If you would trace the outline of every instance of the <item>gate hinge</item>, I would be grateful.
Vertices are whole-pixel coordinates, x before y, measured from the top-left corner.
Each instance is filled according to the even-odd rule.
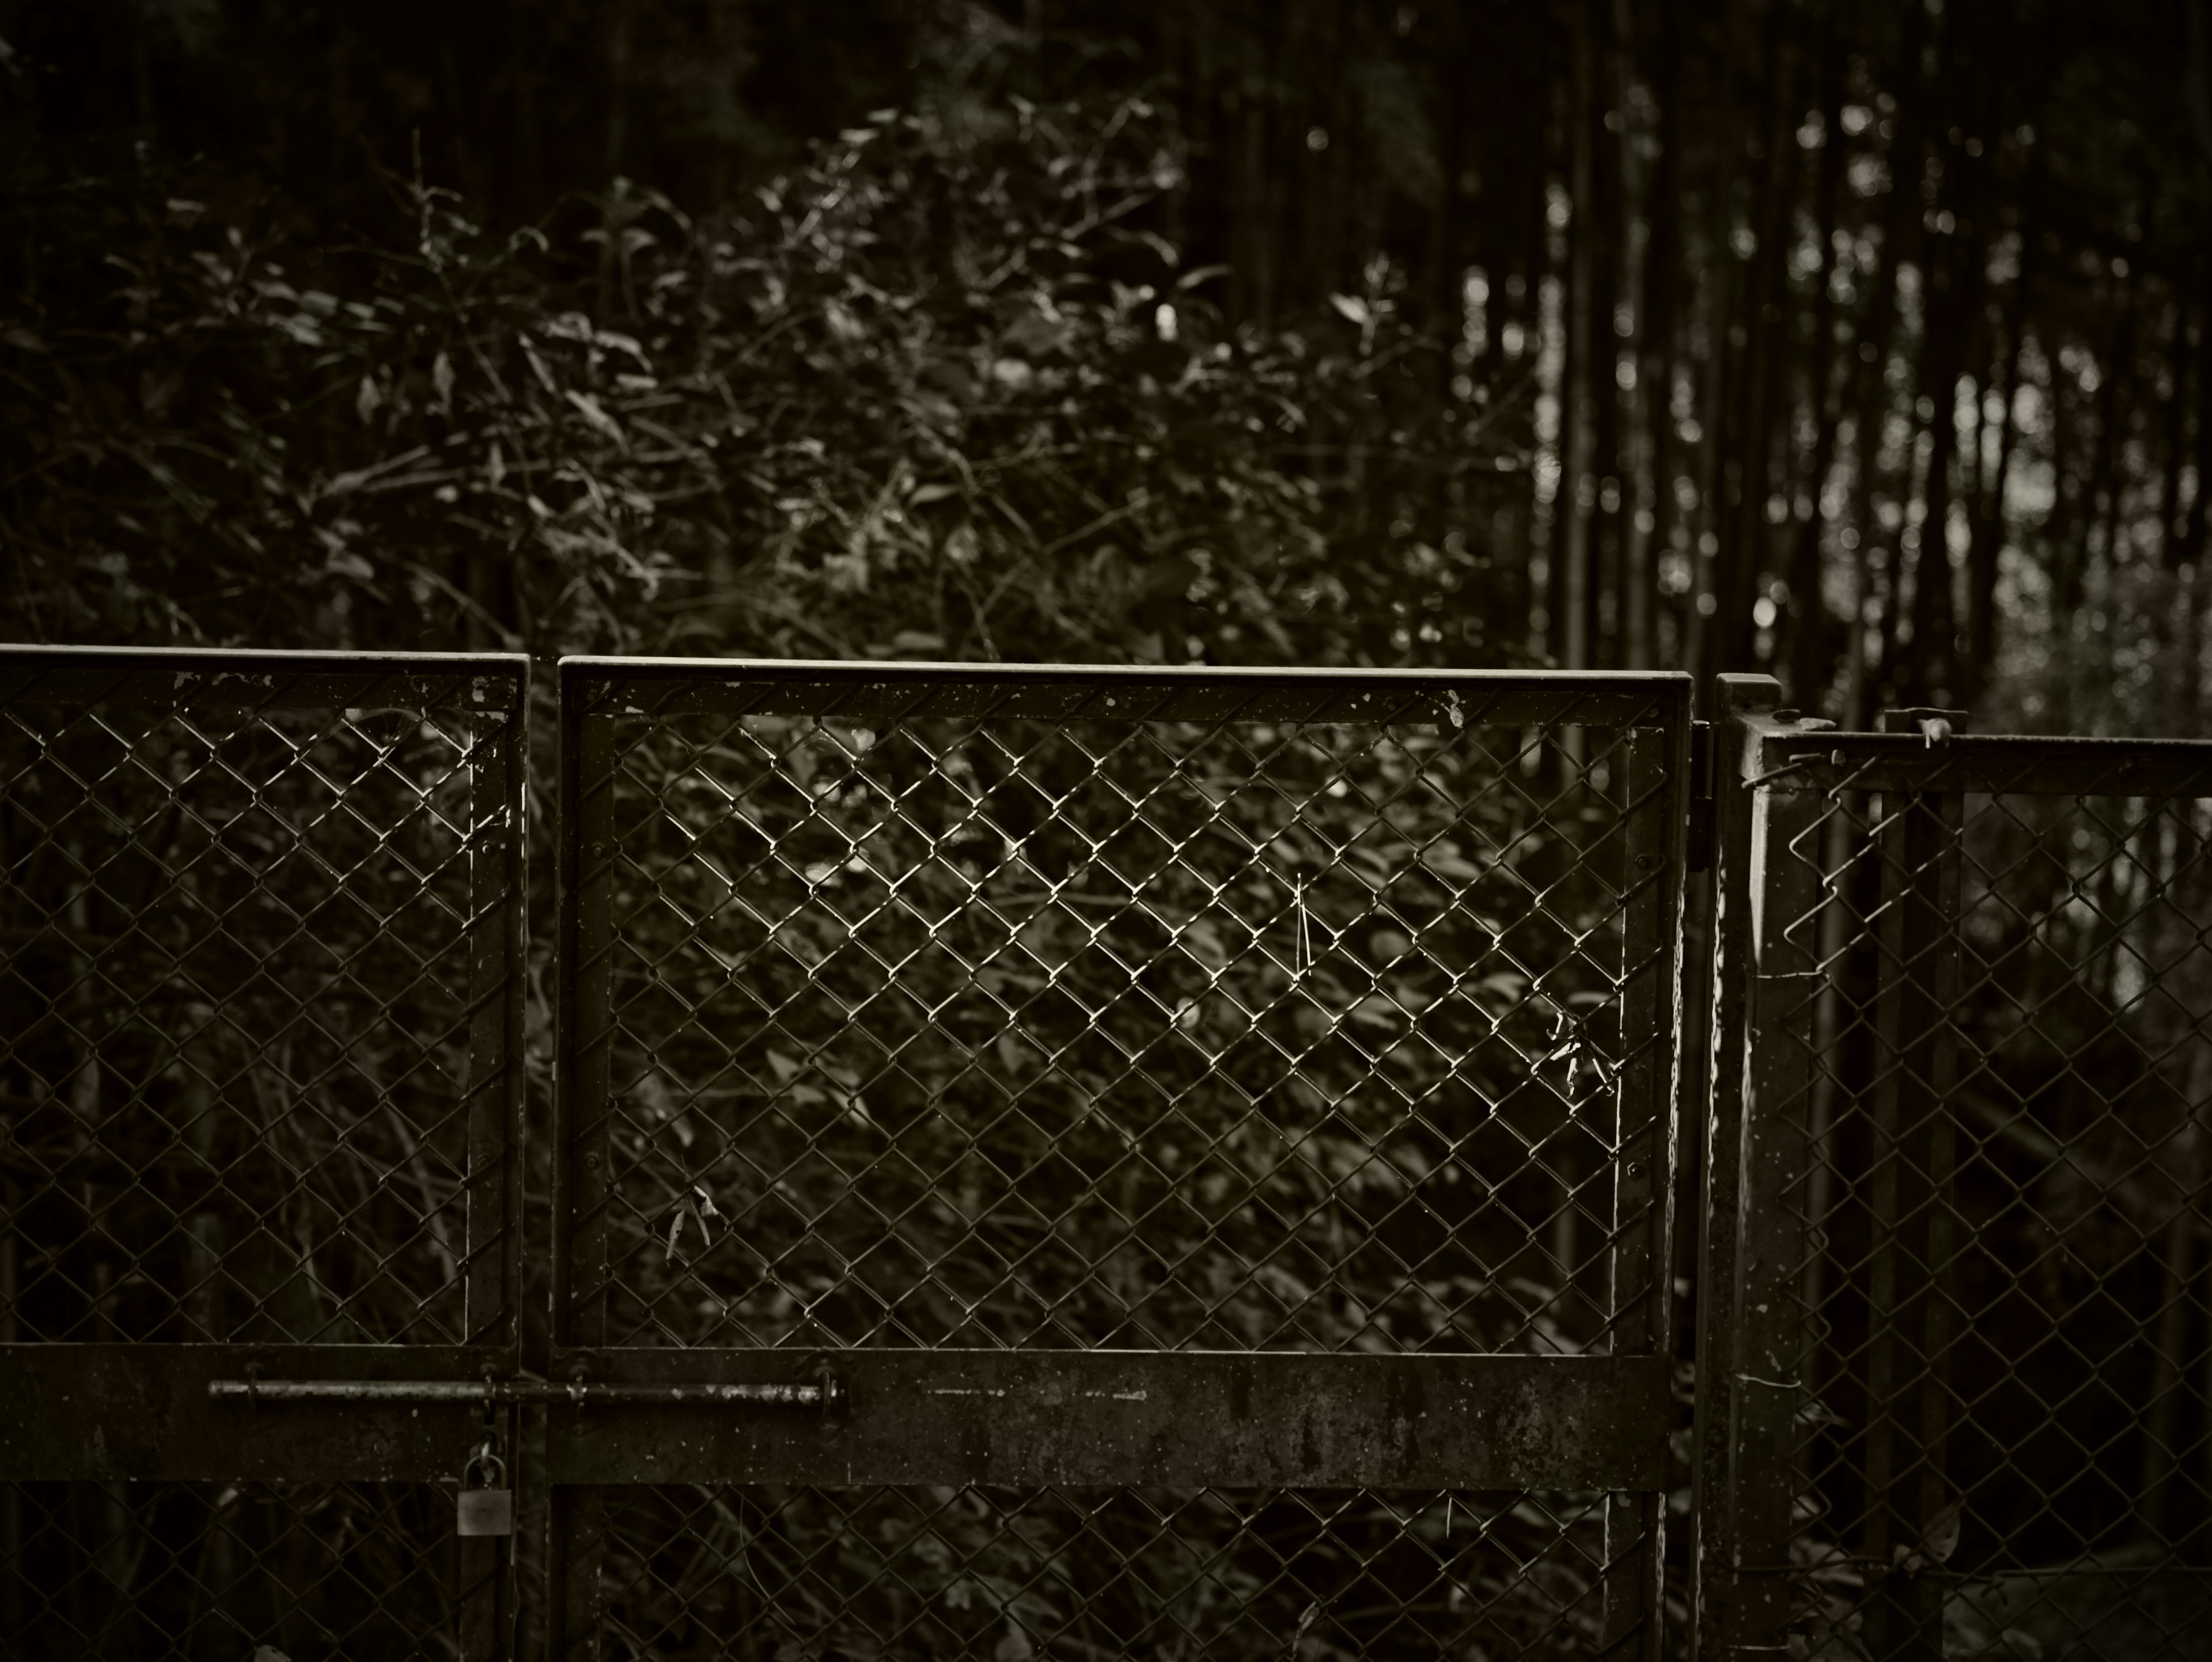
[[[1691,724],[1691,775],[1685,850],[1685,868],[1692,873],[1711,870],[1714,854],[1715,811],[1713,751],[1713,722],[1698,720]]]

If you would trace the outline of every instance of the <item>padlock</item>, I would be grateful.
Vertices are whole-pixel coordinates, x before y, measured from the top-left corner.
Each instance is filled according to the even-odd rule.
[[[514,1533],[514,1492],[507,1486],[504,1463],[486,1446],[471,1458],[465,1467],[458,1502],[458,1534],[463,1537],[508,1537]],[[481,1469],[488,1479],[482,1487],[471,1487],[471,1476]]]

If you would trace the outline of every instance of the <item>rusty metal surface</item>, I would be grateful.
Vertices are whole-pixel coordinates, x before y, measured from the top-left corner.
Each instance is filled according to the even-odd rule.
[[[805,1576],[755,1613],[794,1633],[896,1639],[913,1562],[852,1556],[850,1526],[960,1553],[969,1582],[1030,1574],[1015,1535],[953,1525],[975,1507],[1077,1552],[1128,1644],[1276,1653],[1292,1629],[1342,1648],[1571,1647],[1656,1654],[1688,687],[1674,676],[574,661],[564,667],[553,1284],[557,1366],[541,1379],[518,1366],[525,666],[514,658],[0,648],[9,994],[0,1044],[9,1134],[0,1154],[0,1553],[71,1592],[28,1598],[21,1620],[100,1646],[175,1624],[179,1575],[226,1599],[253,1576],[309,1635],[394,1634],[478,1655],[517,1609],[507,1545],[452,1540],[451,1487],[492,1419],[515,1483],[530,1592],[558,1648],[727,1625],[697,1586],[661,1572],[727,1546],[724,1513],[773,1518]],[[927,1648],[975,1648],[964,1617],[933,1627]]]
[[[991,717],[1002,720],[1316,722],[1427,721],[1457,728],[1469,725],[1633,725],[1650,722],[1668,700],[1686,695],[1686,677],[1664,673],[1456,671],[1000,664],[857,663],[845,661],[683,660],[577,656],[562,660],[563,674],[590,688],[583,714],[836,715],[842,719],[882,721]]]
[[[830,1360],[847,1401],[835,1417],[624,1405],[549,1410],[548,1460],[555,1482],[755,1482],[884,1484],[1142,1484],[1498,1488],[1646,1488],[1662,1482],[1668,1410],[1662,1358],[1297,1356],[1279,1354],[1103,1352],[940,1353],[848,1351]],[[798,1355],[723,1353],[713,1357],[620,1357],[624,1375],[659,1379],[672,1373],[760,1381],[806,1372]]]
[[[1528,1514],[1522,1562],[1474,1555],[1508,1604],[1537,1599],[1536,1562],[1595,1555],[1573,1604],[1590,1640],[1624,1655],[1657,1653],[1658,1504],[1669,1403],[1668,1286],[1688,692],[1681,677],[576,660],[562,665],[562,994],[555,1207],[555,1382],[576,1354],[593,1379],[800,1379],[826,1361],[850,1398],[835,1419],[647,1407],[547,1410],[565,1645],[687,1620],[687,1594],[622,1615],[615,1485],[640,1479],[856,1486],[883,1497],[884,1529],[917,1483],[1046,1500],[1066,1485],[1181,1485],[1143,1552],[1249,1555],[1248,1521],[1201,1549],[1205,1495],[1340,1492],[1516,1493]],[[894,1573],[854,1565],[820,1597],[857,1616]],[[1535,1495],[1611,1484],[1620,1495],[1545,1513]],[[988,1549],[974,1574],[1018,1575]]]
[[[481,1437],[482,1372],[508,1364],[506,1351],[441,1347],[46,1344],[0,1347],[0,1480],[438,1481],[457,1479],[466,1450]],[[244,1401],[216,1400],[210,1388],[219,1381],[244,1379],[249,1369],[356,1388],[364,1383],[444,1378],[471,1393],[442,1403],[415,1395],[384,1403],[344,1399],[255,1407]]]
[[[778,1383],[617,1384],[486,1379],[478,1381],[261,1379],[250,1378],[211,1379],[207,1389],[210,1402],[256,1408],[284,1403],[445,1404],[554,1405],[577,1410],[602,1406],[771,1407],[835,1410],[843,1397],[842,1385]]]
[[[1722,986],[1700,1368],[1700,1653],[1969,1658],[2194,1658],[2212,1610],[2205,1519],[2212,1515],[2212,1290],[2201,1256],[2212,1209],[2212,746],[2199,742],[1833,734],[1778,712],[1771,683],[1737,713],[1722,793]]]
[[[1822,794],[1838,789],[1938,791],[1960,794],[2181,797],[2212,794],[2212,740],[2131,740],[1954,734],[1936,744],[1912,733],[1858,734],[1804,729],[1787,721],[1763,735],[1760,770],[1769,773],[1768,788],[1782,793]]]
[[[456,703],[490,712],[520,709],[528,661],[516,654],[258,651],[14,645],[0,643],[0,705],[196,706],[209,709],[356,708],[380,705],[437,708]]]
[[[0,1631],[35,1654],[246,1653],[270,1621],[312,1653],[489,1654],[514,1595],[504,1545],[452,1541],[451,1483],[465,1450],[490,1434],[481,1404],[234,1409],[209,1400],[210,1379],[256,1367],[271,1376],[371,1379],[512,1371],[518,1354],[525,865],[523,817],[527,663],[515,657],[0,647]]]

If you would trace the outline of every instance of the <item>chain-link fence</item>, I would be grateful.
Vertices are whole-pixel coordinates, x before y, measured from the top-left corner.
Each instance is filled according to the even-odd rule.
[[[492,1574],[488,1549],[456,1558],[450,1505],[417,1486],[131,1483],[132,1465],[157,1444],[165,1470],[248,1471],[272,1428],[207,1409],[209,1372],[345,1373],[362,1354],[401,1350],[466,1378],[465,1360],[515,1354],[514,1138],[520,1077],[521,667],[518,661],[9,648],[0,662],[0,1330],[15,1389],[72,1377],[80,1402],[114,1386],[125,1354],[148,1393],[74,1443],[68,1394],[9,1442],[17,1469],[110,1481],[21,1483],[0,1491],[7,1629],[23,1655],[247,1656],[260,1643],[290,1657],[453,1654],[469,1585]],[[363,1477],[409,1464],[368,1428]]]
[[[571,663],[563,667],[568,1068],[557,1334],[577,1349],[772,1348],[802,1357],[879,1348],[1651,1357],[1662,1344],[1686,689],[1668,678],[1170,674]],[[817,1655],[1388,1653],[1399,1647],[1566,1653],[1651,1639],[1653,1495],[873,1487],[852,1488],[659,1490],[579,1500],[580,1550],[604,1568],[604,1602],[582,1620],[648,1653]]]
[[[1706,1259],[1708,1436],[1731,1442],[1700,1503],[1720,1636],[1825,1657],[2193,1658],[2212,1654],[2212,1345],[2208,1345],[2208,1122],[2212,1103],[2212,746],[1963,738],[1935,712],[1889,737],[1815,732],[1753,710],[1725,731],[1722,902],[1749,901],[1721,949],[1735,955],[1735,1006],[1724,970],[1720,1089],[1740,1083],[1741,1113],[1723,1128],[1711,1205],[1743,1221]],[[1745,1572],[1733,1586],[1717,1561],[1732,1553]]]
[[[564,1656],[1494,1656],[1659,1653],[1680,925],[1692,822],[1680,679],[570,662],[563,670],[551,1345],[526,1368],[518,1327],[523,679],[515,661],[15,651],[1,654],[0,1393],[1,1627],[24,1655],[350,1658],[507,1654],[533,1603]],[[2197,1657],[2212,1631],[2212,746],[1966,737],[1821,732],[1738,680],[1719,724],[1714,1037],[1699,1251],[1694,1586],[1703,1651],[1841,1657]],[[455,1538],[454,1484],[477,1440],[513,1434],[484,1375],[537,1417],[517,1445],[526,1590],[502,1541]]]
[[[480,1543],[455,1538],[452,1496],[424,1484],[192,1484],[78,1482],[9,1485],[1,1489],[9,1574],[0,1592],[0,1630],[8,1635],[7,1656],[31,1659],[176,1658],[210,1662],[269,1662],[272,1653],[296,1662],[376,1662],[501,1654],[495,1563]]]
[[[1212,1489],[728,1487],[621,1491],[611,1496],[605,1629],[611,1653],[666,1658],[832,1656],[1203,1657],[1582,1656],[1599,1652],[1604,1625],[1603,1505],[1593,1497],[1328,1490],[1228,1491]]]

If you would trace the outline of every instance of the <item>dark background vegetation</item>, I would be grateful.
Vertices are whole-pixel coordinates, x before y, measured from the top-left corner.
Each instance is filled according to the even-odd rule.
[[[0,5],[7,178],[0,236],[0,512],[6,634],[40,639],[1059,658],[1773,668],[1798,703],[1861,721],[1887,702],[1972,703],[1985,727],[2194,732],[2203,655],[2205,475],[2212,470],[2212,112],[2201,7],[1999,0],[1571,0],[1516,6],[1334,0],[485,0],[471,5],[301,0],[10,0]]]

